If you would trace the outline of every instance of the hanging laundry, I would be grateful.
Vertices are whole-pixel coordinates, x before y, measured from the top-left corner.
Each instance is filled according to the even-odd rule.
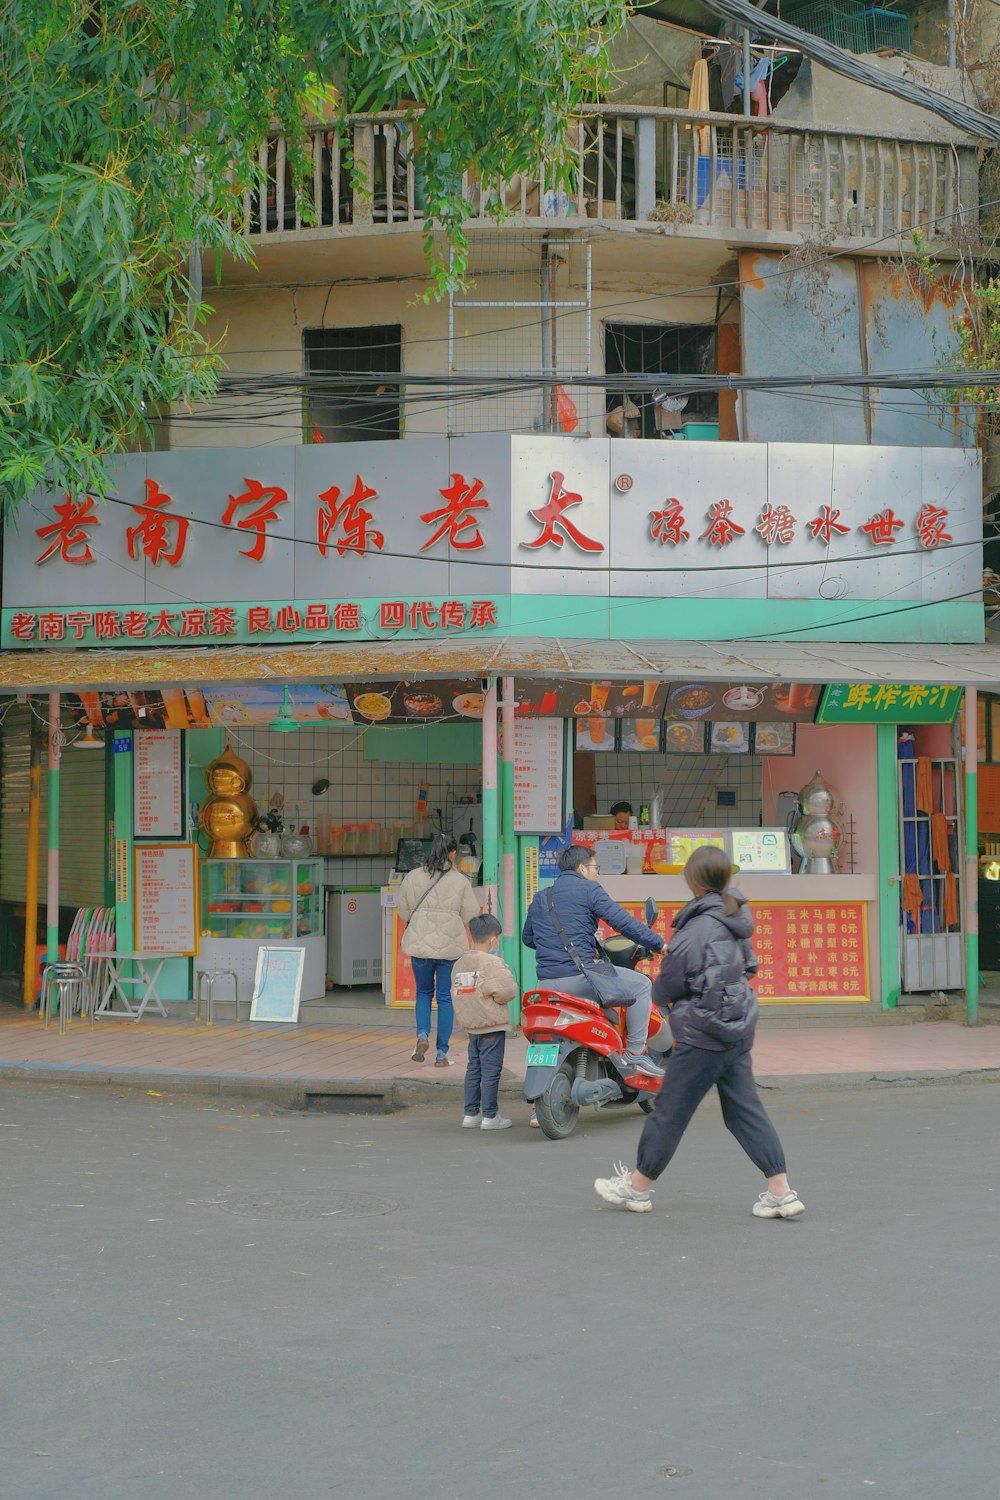
[[[918,757],[916,764],[916,777],[915,800],[917,811],[929,814],[933,811],[933,789],[931,760],[927,757]]]
[[[767,79],[771,71],[771,58],[766,56],[756,60],[751,67],[749,82],[749,93],[757,115],[768,115],[767,88]],[[734,79],[738,92],[743,90],[742,64],[740,64]]]
[[[938,873],[950,872],[952,868],[950,853],[948,820],[945,814],[941,812],[936,812],[931,814],[930,820],[932,857]]]
[[[688,105],[689,110],[705,113],[709,111],[709,77],[707,60],[700,58],[694,62],[692,73]],[[710,129],[707,125],[696,127],[694,134],[697,155],[708,155],[710,151]]]
[[[910,919],[913,932],[919,933],[923,895],[921,883],[919,877],[914,874],[906,874],[903,878],[902,907],[904,911]]]
[[[942,918],[944,929],[959,925],[959,915],[956,876],[950,872],[946,875]]]

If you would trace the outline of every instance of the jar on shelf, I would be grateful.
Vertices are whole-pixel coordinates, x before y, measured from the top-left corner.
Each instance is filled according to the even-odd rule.
[[[281,853],[281,838],[279,834],[265,828],[259,828],[251,837],[249,844],[251,856],[258,859],[277,859]]]
[[[288,859],[304,859],[312,852],[312,841],[307,834],[292,832],[282,836],[280,847],[281,856]]]

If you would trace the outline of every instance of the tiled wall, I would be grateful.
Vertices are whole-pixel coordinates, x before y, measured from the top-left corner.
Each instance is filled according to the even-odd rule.
[[[265,729],[232,729],[229,736],[235,748],[250,764],[254,775],[252,793],[263,810],[275,790],[284,793],[286,821],[297,809],[297,826],[307,824],[314,833],[318,817],[328,815],[335,825],[364,821],[414,823],[417,789],[425,782],[429,789],[429,818],[440,808],[450,831],[450,809],[455,799],[476,795],[481,787],[479,767],[369,762],[363,758],[363,729],[307,728],[286,735]],[[332,885],[384,884],[393,860],[389,854],[380,856],[326,859],[326,883]],[[330,787],[319,795],[312,795],[312,784],[319,778],[329,779]]]
[[[640,802],[651,805],[655,792],[662,786],[666,791],[663,820],[665,827],[715,826],[720,827],[743,827],[759,825],[761,809],[761,761],[750,756],[690,756],[626,753],[611,753],[595,755],[598,809],[604,813],[616,800],[629,800],[638,816]],[[716,788],[732,788],[736,793],[736,805],[730,808],[716,807]]]

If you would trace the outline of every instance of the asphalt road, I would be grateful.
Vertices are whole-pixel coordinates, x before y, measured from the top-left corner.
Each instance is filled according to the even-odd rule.
[[[435,1106],[384,1117],[300,1116],[171,1099],[13,1085],[0,1092],[0,1151],[3,1159],[0,1489],[14,1500],[267,1500],[288,1495],[372,1500],[488,1500],[501,1496],[689,1500],[910,1500],[913,1495],[982,1500],[998,1494],[997,1285],[1000,1208],[995,1169],[998,1084],[784,1092],[767,1096],[808,1213],[794,1223],[756,1221],[749,1212],[761,1183],[709,1104],[700,1111],[647,1216],[616,1212],[595,1199],[591,1178],[634,1154],[639,1115],[593,1116],[569,1141],[553,1143],[528,1130],[523,1105],[511,1132],[462,1132],[451,1109]]]

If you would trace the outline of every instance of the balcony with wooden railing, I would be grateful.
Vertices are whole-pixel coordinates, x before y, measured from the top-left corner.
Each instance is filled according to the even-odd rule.
[[[978,221],[978,160],[976,146],[902,137],[870,130],[669,109],[601,106],[588,109],[569,127],[570,184],[559,186],[550,167],[503,184],[485,184],[466,174],[465,190],[474,221],[491,224],[500,206],[520,224],[559,219],[561,233],[592,219],[607,224],[661,224],[691,235],[737,243],[794,245],[808,239],[849,249],[906,249],[916,228],[939,255],[974,238]],[[260,147],[260,188],[243,195],[242,228],[258,242],[314,231],[371,231],[423,225],[424,210],[420,161],[406,115],[389,112],[349,118],[342,130],[316,124],[310,128],[311,173],[296,191],[284,137],[276,133]]]

